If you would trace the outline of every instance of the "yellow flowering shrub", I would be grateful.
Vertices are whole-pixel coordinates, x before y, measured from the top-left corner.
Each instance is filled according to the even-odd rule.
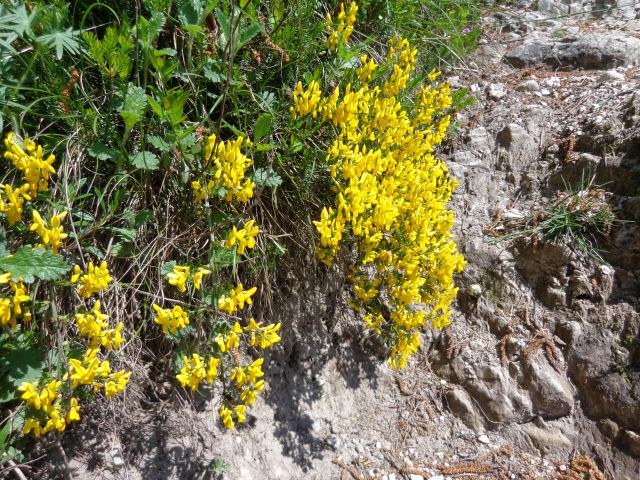
[[[404,39],[395,37],[390,41],[386,64],[379,66],[365,56],[360,57],[361,66],[355,70],[357,80],[342,89],[337,87],[329,94],[323,94],[315,80],[304,91],[299,83],[293,94],[292,118],[311,117],[312,121],[332,124],[336,129],[326,157],[334,184],[335,201],[333,206],[323,208],[315,224],[320,236],[319,256],[328,265],[332,264],[341,247],[347,242],[353,245],[358,256],[350,276],[355,295],[354,307],[364,312],[365,326],[384,338],[390,349],[389,361],[394,368],[405,366],[408,358],[420,345],[419,330],[426,326],[441,328],[449,324],[449,306],[457,293],[452,276],[463,269],[465,262],[452,239],[453,213],[446,206],[457,183],[449,174],[443,162],[434,156],[434,149],[444,138],[450,122],[447,109],[453,105],[449,85],[445,83],[425,85],[414,95],[407,87],[416,67],[416,50]],[[438,72],[431,72],[427,77],[434,82]]]
[[[243,310],[252,304],[252,298],[259,287],[246,288],[240,282],[223,294],[216,294],[212,304],[218,311],[211,324],[202,315],[201,302],[195,297],[200,294],[209,297],[218,279],[219,270],[198,265],[180,265],[169,261],[164,268],[166,281],[189,298],[182,300],[183,304],[165,308],[154,303],[155,321],[178,347],[177,380],[182,387],[197,392],[206,385],[222,384],[224,390],[219,415],[224,427],[231,428],[246,420],[246,407],[254,402],[265,385],[262,379],[264,358],[260,357],[248,363],[243,363],[241,349],[243,345],[261,352],[278,343],[282,339],[278,334],[281,324],[259,324],[251,317],[246,323],[241,317]],[[253,196],[255,184],[246,174],[253,162],[241,149],[252,144],[242,137],[224,141],[211,134],[204,142],[201,176],[190,183],[196,205],[221,212],[230,210],[231,229],[223,236],[224,240],[213,242],[213,251],[232,256],[234,260],[239,256],[250,257],[250,251],[255,248],[260,230],[254,219],[242,220],[232,202],[247,203]],[[189,336],[191,331],[199,332],[203,329],[211,329],[210,333],[203,336],[211,340],[205,342],[199,341],[203,335]],[[212,238],[219,232],[215,229],[211,229]]]
[[[70,423],[80,420],[79,390],[86,387],[96,392],[102,391],[105,397],[109,398],[123,391],[132,372],[112,371],[107,352],[120,349],[124,342],[122,335],[123,324],[119,323],[114,327],[110,326],[108,316],[101,311],[101,303],[97,299],[90,310],[75,313],[75,327],[80,339],[84,339],[86,350],[82,358],[68,358],[59,371],[50,373],[55,378],[45,381],[21,382],[17,388],[18,395],[23,402],[25,412],[22,433],[39,437],[53,431],[63,432]],[[23,223],[23,211],[30,209],[31,225],[21,230],[36,234],[39,242],[33,250],[47,251],[52,256],[39,258],[59,258],[59,251],[64,248],[67,236],[62,225],[67,211],[52,215],[48,220],[36,208],[35,202],[37,194],[48,191],[51,175],[56,173],[54,155],[44,156],[42,147],[29,138],[21,140],[15,133],[9,133],[4,140],[5,149],[4,156],[22,176],[25,183],[16,188],[9,184],[3,184],[0,189],[0,213],[4,214],[10,226]],[[10,272],[0,273],[0,288],[11,292],[10,296],[0,299],[0,322],[5,329],[16,330],[18,318],[22,321],[22,328],[31,323],[32,315],[28,307],[32,300],[26,284],[34,281],[33,275],[25,279]],[[70,284],[78,283],[76,290],[79,297],[87,299],[106,290],[112,279],[105,261],[98,266],[90,262],[86,274],[76,265]],[[69,267],[63,259],[53,263],[62,271]],[[28,258],[18,268],[24,269],[29,262]],[[31,328],[40,328],[40,322]]]

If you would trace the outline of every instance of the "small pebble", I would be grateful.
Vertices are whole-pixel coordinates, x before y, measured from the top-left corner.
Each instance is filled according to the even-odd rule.
[[[478,441],[484,444],[489,444],[490,442],[490,441],[489,437],[485,434],[478,436]]]
[[[536,92],[540,90],[539,83],[535,80],[528,80],[520,84],[517,88],[517,90],[520,91]]]

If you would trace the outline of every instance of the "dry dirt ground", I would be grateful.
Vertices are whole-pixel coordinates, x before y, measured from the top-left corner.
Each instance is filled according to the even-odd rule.
[[[609,237],[600,242],[607,265],[603,265],[566,246],[509,242],[494,243],[486,228],[497,218],[520,218],[553,202],[558,191],[584,178],[612,193],[610,200],[620,218],[631,221],[640,218],[640,4],[628,1],[571,3],[540,0],[486,12],[480,48],[467,63],[448,72],[456,89],[467,85],[478,102],[457,119],[454,138],[443,156],[460,183],[453,205],[457,216],[456,234],[469,265],[460,279],[461,288],[451,329],[425,334],[425,348],[402,373],[391,370],[374,341],[362,334],[357,320],[350,312],[339,272],[326,272],[321,267],[279,280],[280,298],[275,299],[285,338],[269,359],[266,394],[254,405],[249,423],[232,432],[223,431],[217,419],[215,399],[188,396],[151,368],[136,370],[137,380],[120,404],[96,405],[103,423],[79,426],[62,443],[68,469],[50,469],[46,476],[105,479],[418,479],[498,478],[519,479],[640,478],[640,361],[638,295],[640,243],[635,223],[616,223]],[[52,464],[63,465],[61,450]],[[140,358],[139,365],[151,364],[150,359]]]

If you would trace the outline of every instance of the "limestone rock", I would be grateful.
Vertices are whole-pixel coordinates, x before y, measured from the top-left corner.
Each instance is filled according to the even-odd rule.
[[[562,417],[570,414],[574,403],[573,394],[571,387],[563,375],[560,375],[547,361],[540,352],[527,362],[525,369],[525,375],[535,412],[546,419],[553,419]]]
[[[546,36],[529,37],[519,46],[506,53],[505,60],[516,67],[526,67],[541,63],[545,63],[554,67],[570,67],[592,69],[609,69],[624,65],[634,65],[640,63],[640,39],[617,32],[613,32],[605,34],[578,36],[569,38],[557,39]]]
[[[564,449],[570,449],[572,446],[572,442],[558,429],[550,427],[540,427],[532,424],[524,426],[523,431],[527,435],[534,447],[538,449],[543,454],[547,454],[554,451]]]
[[[456,388],[446,393],[446,397],[447,403],[451,411],[469,428],[477,432],[481,432],[485,430],[483,418],[474,405],[473,401],[467,392],[460,388]]]

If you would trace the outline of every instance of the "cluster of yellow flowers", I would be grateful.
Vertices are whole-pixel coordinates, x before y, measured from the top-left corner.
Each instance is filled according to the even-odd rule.
[[[191,185],[197,204],[202,204],[209,196],[220,194],[221,188],[226,201],[231,202],[234,198],[241,202],[246,203],[253,195],[255,184],[252,180],[246,177],[246,170],[253,164],[253,160],[245,156],[241,150],[243,143],[249,147],[253,144],[243,137],[239,137],[234,141],[225,142],[216,138],[215,134],[208,137],[204,152],[204,161],[206,166],[212,163],[214,167],[206,174],[209,178],[206,182],[206,188],[198,181],[193,181]]]
[[[50,382],[39,392],[37,388],[34,384],[27,382],[23,382],[18,389],[22,393],[21,397],[32,410],[36,412],[38,416],[28,417],[24,421],[23,432],[25,435],[31,432],[34,436],[38,437],[51,431],[56,430],[60,432],[64,431],[67,425],[72,422],[80,420],[78,403],[76,398],[72,397],[69,401],[65,401],[62,392],[62,382],[54,380]]]
[[[47,248],[49,245],[54,254],[57,254],[63,243],[62,241],[68,236],[64,232],[61,223],[62,219],[67,215],[66,211],[57,215],[53,215],[47,223],[36,209],[32,210],[33,223],[30,228],[30,230],[35,232],[40,238],[41,242],[38,246],[42,248]]]
[[[203,381],[211,385],[217,379],[218,371],[221,361],[218,357],[210,357],[206,363],[199,354],[195,353],[191,357],[183,356],[184,366],[176,377],[179,381],[182,387],[190,387],[192,391],[195,391]]]
[[[0,285],[4,284],[8,284],[12,292],[12,298],[0,298],[0,324],[5,327],[15,328],[17,324],[17,319],[21,317],[22,321],[26,323],[30,322],[32,316],[30,312],[27,308],[23,308],[22,304],[31,299],[27,293],[27,287],[21,282],[15,282],[11,281],[11,273],[0,274]]]
[[[83,274],[81,267],[77,265],[74,266],[74,272],[70,280],[72,284],[79,283],[77,290],[78,294],[85,298],[90,298],[93,294],[97,294],[107,289],[108,283],[112,281],[112,277],[109,274],[107,264],[104,260],[99,266],[95,266],[92,261],[89,263],[87,272]]]
[[[179,306],[174,306],[173,309],[164,309],[153,303],[153,307],[157,315],[154,321],[161,326],[164,334],[169,333],[174,334],[189,324],[188,314]]]
[[[327,48],[331,50],[337,50],[340,38],[345,45],[347,43],[354,29],[353,25],[355,24],[356,16],[358,9],[356,2],[355,1],[350,4],[348,11],[345,11],[344,3],[340,3],[340,11],[337,17],[338,21],[338,25],[337,29],[334,29],[332,16],[327,13],[326,20],[326,28],[328,33],[328,37],[326,41]]]
[[[199,267],[193,275],[191,275],[191,268],[187,266],[174,265],[171,271],[167,276],[169,284],[176,286],[182,294],[186,291],[186,282],[191,278],[195,289],[198,290],[201,288],[203,276],[211,274],[211,270],[207,269],[203,267]]]
[[[239,283],[236,288],[231,290],[228,296],[224,295],[218,299],[218,305],[219,309],[225,311],[230,315],[238,309],[244,309],[245,303],[249,306],[252,302],[251,296],[257,291],[257,287],[254,287],[248,290],[244,290],[242,283]]]
[[[237,253],[240,255],[244,254],[246,248],[253,249],[255,246],[255,239],[259,232],[259,227],[254,224],[254,220],[250,220],[244,224],[243,228],[239,230],[234,225],[231,230],[233,231],[229,232],[227,240],[222,245],[228,249],[232,249],[237,243]]]
[[[22,219],[24,200],[30,201],[40,192],[48,190],[49,175],[57,173],[52,165],[55,160],[55,155],[50,155],[45,159],[43,155],[42,147],[30,139],[24,139],[21,143],[14,132],[9,132],[3,141],[6,149],[4,157],[12,162],[13,166],[23,174],[25,183],[21,186],[14,189],[10,184],[3,184],[4,195],[0,190],[0,211],[6,215],[11,226]]]
[[[453,104],[448,83],[423,87],[405,108],[401,98],[410,98],[406,89],[415,65],[416,50],[404,39],[395,37],[391,40],[386,64],[379,67],[365,56],[361,57],[362,66],[357,69],[359,85],[348,84],[342,93],[337,87],[330,96],[321,95],[316,81],[304,92],[299,85],[293,95],[292,117],[309,115],[322,121],[333,123],[339,132],[326,153],[331,175],[335,181],[335,207],[324,208],[315,224],[320,235],[319,257],[330,266],[345,238],[353,238],[359,255],[350,277],[356,297],[354,307],[365,310],[366,326],[384,337],[390,347],[389,361],[394,368],[405,366],[408,358],[420,345],[419,329],[427,324],[440,329],[449,323],[449,305],[457,293],[452,276],[466,264],[452,239],[453,212],[445,208],[458,182],[449,176],[446,166],[433,155],[434,147],[442,142],[450,122],[446,110]],[[381,77],[381,85],[369,85],[370,78]],[[427,77],[433,82],[439,74],[432,71]]]
[[[109,328],[108,316],[100,311],[101,303],[97,299],[89,312],[75,314],[75,325],[82,336],[89,340],[89,345],[81,359],[72,358],[68,360],[68,370],[60,380],[51,381],[39,394],[37,385],[23,381],[18,390],[23,393],[21,397],[31,409],[25,420],[23,434],[32,433],[36,438],[53,430],[64,431],[69,422],[80,420],[78,401],[74,394],[76,389],[83,386],[89,386],[96,392],[103,388],[106,399],[123,391],[132,373],[123,370],[112,372],[109,361],[98,359],[101,347],[108,351],[118,349],[124,341],[120,333],[124,325],[120,322],[115,328]],[[77,265],[73,275],[72,284],[80,280],[77,290],[80,295],[88,298],[106,289],[111,279],[106,262],[103,262],[99,269],[89,264],[89,273],[81,276],[81,269]]]
[[[119,322],[116,328],[109,329],[108,316],[100,311],[101,304],[97,299],[91,311],[86,313],[76,313],[75,318],[76,326],[81,335],[90,340],[90,349],[96,349],[101,346],[108,350],[116,350],[121,346],[124,341],[121,335],[121,331],[123,327],[123,323]]]

